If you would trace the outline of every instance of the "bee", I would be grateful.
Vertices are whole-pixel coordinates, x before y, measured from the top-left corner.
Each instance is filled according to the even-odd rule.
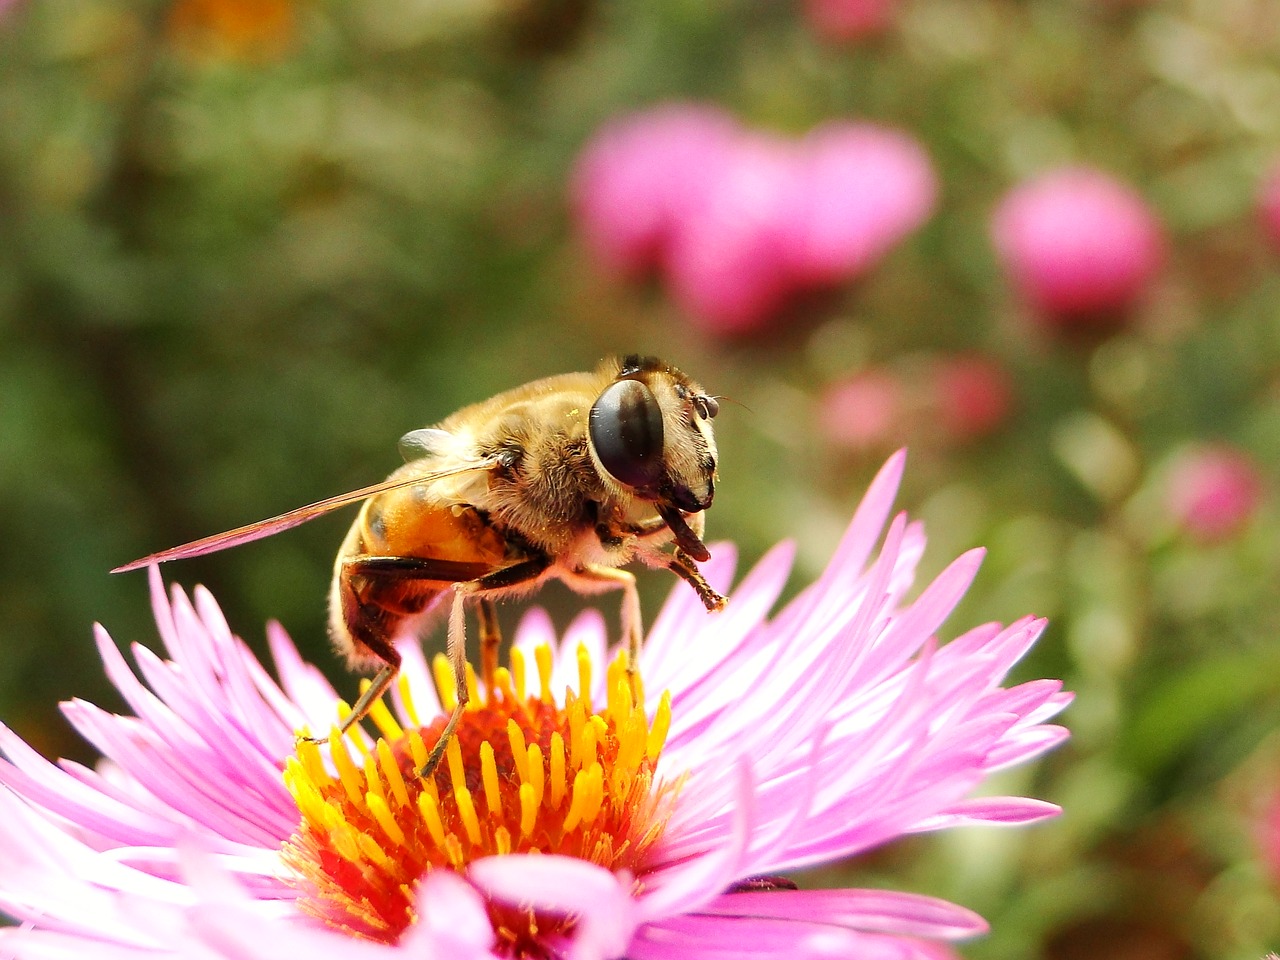
[[[356,502],[364,501],[336,556],[329,600],[329,630],[334,646],[353,670],[375,670],[373,680],[340,724],[342,733],[361,720],[394,681],[402,661],[395,642],[422,634],[434,609],[448,603],[447,652],[456,683],[457,702],[420,773],[431,777],[467,705],[466,607],[477,608],[483,680],[492,685],[501,640],[494,601],[529,594],[554,578],[580,593],[621,590],[621,625],[633,682],[643,633],[635,576],[623,567],[634,560],[668,569],[691,585],[708,611],[721,610],[727,601],[710,586],[695,564],[711,557],[701,538],[715,491],[717,452],[712,426],[719,402],[676,368],[656,358],[633,355],[603,362],[594,372],[571,373],[537,380],[459,410],[434,426],[408,432],[399,443],[405,463],[382,482],[148,556],[113,570],[123,572],[162,562],[203,555],[269,536]]]

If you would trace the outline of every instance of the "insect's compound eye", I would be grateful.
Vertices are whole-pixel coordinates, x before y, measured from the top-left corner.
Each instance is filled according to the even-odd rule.
[[[696,411],[699,417],[704,420],[715,418],[719,412],[720,406],[717,399],[713,397],[705,395],[694,396],[693,403]]]
[[[664,432],[661,407],[654,395],[643,383],[625,378],[614,383],[602,393],[590,411],[589,422],[590,440],[604,468],[618,481],[629,486],[642,488],[652,485],[662,475]]]

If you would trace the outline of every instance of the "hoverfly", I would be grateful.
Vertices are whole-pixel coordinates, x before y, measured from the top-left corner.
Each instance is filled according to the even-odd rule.
[[[343,733],[364,717],[393,681],[402,662],[394,641],[418,634],[436,603],[451,596],[446,644],[459,699],[420,773],[433,774],[467,704],[465,610],[470,603],[478,608],[482,677],[492,683],[500,640],[494,600],[528,594],[553,577],[579,593],[622,590],[621,624],[634,672],[643,635],[635,575],[621,568],[634,559],[670,570],[690,584],[708,611],[720,610],[727,601],[707,583],[695,564],[711,556],[701,539],[705,510],[712,505],[717,465],[712,423],[719,402],[677,369],[657,359],[634,355],[605,361],[594,371],[539,379],[460,410],[432,427],[411,431],[399,441],[405,463],[384,481],[139,559],[112,572],[211,553],[272,535],[361,500],[363,504],[336,557],[329,601],[331,640],[352,669],[377,669],[372,681],[339,726]]]

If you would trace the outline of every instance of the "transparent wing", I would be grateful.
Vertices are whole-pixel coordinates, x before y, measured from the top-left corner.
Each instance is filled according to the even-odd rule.
[[[496,465],[497,460],[487,459],[443,470],[386,480],[376,484],[324,499],[270,518],[252,523],[152,554],[113,569],[111,573],[122,573],[173,560],[196,557],[223,550],[270,536],[302,524],[343,507],[384,492],[412,485],[426,483],[469,472],[487,470]]]

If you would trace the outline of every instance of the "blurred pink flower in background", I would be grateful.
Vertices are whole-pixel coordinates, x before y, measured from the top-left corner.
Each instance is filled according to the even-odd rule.
[[[591,251],[606,268],[623,275],[633,275],[654,267],[664,257],[672,235],[691,203],[701,198],[722,167],[739,133],[733,117],[715,107],[676,102],[609,123],[600,129],[578,160],[571,187],[578,222]]]
[[[938,420],[948,439],[964,442],[990,435],[1007,421],[1014,408],[1014,382],[1009,372],[996,358],[975,354],[948,357],[937,361],[933,369],[933,388]]]
[[[717,334],[736,334],[756,329],[779,309],[796,286],[787,263],[787,244],[797,209],[799,187],[794,144],[779,138],[742,134],[733,150],[722,157],[719,168],[706,181],[702,197],[689,197],[668,252],[667,271],[674,296],[703,327]]]
[[[798,141],[743,129],[717,109],[692,105],[665,105],[607,124],[583,151],[573,179],[572,202],[580,228],[591,251],[607,269],[628,277],[655,266],[666,275],[674,295],[695,322],[716,335],[753,333],[767,326],[791,297],[803,291],[839,285],[865,272],[930,215],[937,196],[937,180],[925,151],[906,134],[869,124],[844,121],[829,123]]]
[[[1263,179],[1259,192],[1258,202],[1259,214],[1264,230],[1276,249],[1280,252],[1280,161],[1276,161]]]
[[[855,41],[882,33],[892,22],[899,6],[898,0],[805,0],[805,14],[810,24],[818,34],[826,39],[840,42]]]
[[[1242,451],[1226,445],[1205,445],[1186,450],[1173,462],[1166,490],[1166,507],[1178,526],[1195,539],[1204,542],[1217,542],[1233,536],[1252,518],[1263,497],[1263,479],[1255,463]]]
[[[1126,313],[1146,290],[1165,259],[1162,226],[1144,200],[1132,188],[1096,169],[1081,166],[1058,169],[1025,182],[1008,193],[995,212],[992,224],[994,244],[1008,276],[1043,320],[1060,331],[1109,330],[1124,324]]]
[[[856,451],[862,451],[894,445],[901,442],[906,428],[906,398],[904,385],[894,373],[883,369],[872,369],[854,375],[827,388],[821,399],[817,417],[820,430],[830,443],[839,448]]]
[[[800,145],[798,202],[802,205],[793,221],[792,270],[802,282],[818,284],[838,283],[871,267],[898,242],[927,219],[936,203],[938,183],[927,154],[917,142],[903,132],[863,123],[833,122],[813,130]]]

